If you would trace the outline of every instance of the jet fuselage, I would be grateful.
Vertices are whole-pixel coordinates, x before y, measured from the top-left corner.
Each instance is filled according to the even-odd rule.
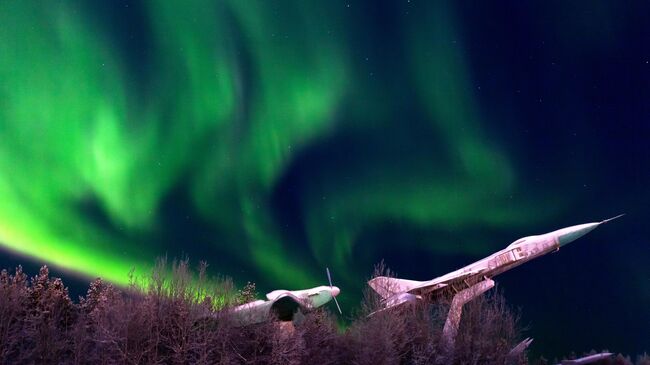
[[[421,294],[428,294],[440,291],[444,292],[443,287],[456,291],[464,289],[486,278],[491,278],[513,268],[536,258],[559,250],[563,246],[575,240],[591,231],[601,224],[610,220],[606,220],[601,222],[582,224],[559,229],[545,234],[525,237],[517,240],[505,248],[469,265],[422,284]],[[445,283],[449,285],[436,285],[436,283]]]

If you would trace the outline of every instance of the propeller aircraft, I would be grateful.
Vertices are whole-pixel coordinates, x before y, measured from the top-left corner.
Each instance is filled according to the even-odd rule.
[[[329,286],[319,286],[307,289],[290,291],[282,289],[272,291],[266,294],[266,300],[258,300],[243,304],[233,308],[231,313],[235,316],[239,325],[249,325],[274,320],[285,322],[293,321],[297,318],[326,304],[333,299],[340,314],[342,313],[338,302],[335,297],[340,294],[340,289],[332,284],[331,276],[328,268],[326,268],[329,284]]]

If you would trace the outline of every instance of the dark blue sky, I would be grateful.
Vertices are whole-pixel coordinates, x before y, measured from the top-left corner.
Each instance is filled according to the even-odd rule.
[[[119,1],[7,2],[0,4],[0,43],[7,51],[0,53],[0,212],[3,267],[24,263],[33,271],[44,262],[66,277],[74,292],[82,293],[86,278],[100,276],[122,284],[130,267],[145,269],[159,255],[209,261],[214,272],[232,276],[237,282],[255,281],[262,291],[278,288],[296,289],[325,283],[324,267],[329,266],[342,293],[342,306],[353,309],[374,264],[383,260],[402,277],[424,281],[489,255],[518,238],[627,213],[625,217],[556,252],[496,278],[510,304],[521,309],[528,336],[534,337],[533,353],[549,357],[594,348],[636,354],[650,349],[650,253],[647,224],[650,217],[650,5],[646,2],[594,1],[485,2],[473,1],[171,1],[161,2]]]

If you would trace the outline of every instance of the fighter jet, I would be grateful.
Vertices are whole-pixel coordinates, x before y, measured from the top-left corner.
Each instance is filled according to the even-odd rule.
[[[231,313],[233,314],[238,324],[244,326],[264,322],[269,320],[288,321],[292,321],[311,311],[324,305],[333,299],[340,313],[342,313],[336,297],[340,293],[340,289],[332,284],[331,276],[328,268],[327,273],[330,286],[320,286],[308,289],[290,291],[282,289],[272,291],[266,294],[267,300],[258,300],[243,304],[233,308]]]
[[[582,224],[563,228],[549,233],[521,238],[515,241],[503,249],[483,259],[452,272],[428,281],[420,281],[383,277],[376,277],[367,282],[383,299],[383,305],[384,309],[444,293],[461,294],[463,290],[471,288],[484,291],[495,285],[491,279],[495,276],[536,258],[558,250],[563,246],[579,238],[605,223],[623,216],[621,215],[599,222]]]
[[[619,217],[623,214],[600,222],[589,223],[563,228],[549,233],[521,238],[515,241],[503,249],[489,256],[467,266],[434,279],[427,281],[418,281],[384,277],[375,277],[367,283],[382,297],[382,307],[371,315],[392,308],[424,299],[432,299],[447,294],[453,295],[447,319],[443,329],[441,345],[443,353],[453,348],[455,339],[459,326],[463,305],[480,295],[494,286],[493,277],[531,260],[549,253],[558,251],[561,247],[583,236],[603,224]]]

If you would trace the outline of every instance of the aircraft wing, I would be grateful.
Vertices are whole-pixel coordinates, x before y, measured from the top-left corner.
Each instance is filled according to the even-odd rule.
[[[291,321],[294,315],[299,309],[305,312],[309,309],[303,300],[288,292],[275,296],[275,299],[269,302],[272,302],[270,309],[274,315],[276,315],[279,320],[284,321]]]
[[[472,276],[479,274],[483,270],[478,268],[462,272],[453,272],[434,279],[429,281],[423,282],[419,285],[413,287],[407,290],[408,293],[416,295],[423,295],[432,293],[447,286],[451,283],[461,281]]]
[[[370,314],[371,315],[409,303],[415,302],[436,291],[446,287],[451,284],[479,274],[484,270],[480,266],[469,270],[465,268],[458,270],[428,281],[416,281],[379,276],[368,281],[368,285],[382,298],[382,308]]]
[[[372,279],[368,281],[368,285],[380,296],[384,299],[394,296],[395,294],[407,292],[412,288],[417,287],[425,282],[401,279],[394,278],[388,277],[380,276]]]
[[[263,322],[268,320],[272,303],[268,301],[258,300],[251,302],[232,308],[232,313],[238,325],[249,325]]]
[[[483,269],[477,268],[472,270],[462,271],[458,270],[428,281],[417,281],[379,276],[372,279],[367,283],[384,299],[389,298],[399,293],[407,293],[415,295],[420,295],[429,294],[447,286],[452,282],[461,281],[469,277],[479,274]]]
[[[281,321],[291,321],[294,315],[299,309],[304,312],[308,310],[307,305],[301,299],[287,291],[274,296],[272,300],[265,301],[263,300],[258,300],[241,305],[233,308],[233,313],[240,325],[247,325],[264,322],[273,319],[277,319]]]

